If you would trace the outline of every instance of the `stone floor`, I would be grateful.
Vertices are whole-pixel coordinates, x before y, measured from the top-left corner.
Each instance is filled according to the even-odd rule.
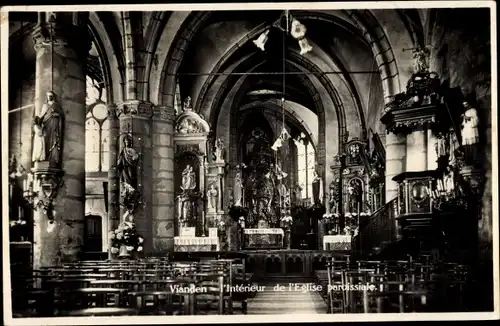
[[[248,314],[271,314],[275,315],[284,314],[325,314],[327,311],[327,305],[318,293],[312,289],[303,291],[300,290],[302,285],[306,286],[307,283],[296,283],[298,287],[289,288],[289,283],[268,283],[260,285],[264,286],[264,291],[257,292],[256,295],[248,300]],[[277,285],[282,287],[283,291],[276,290]]]

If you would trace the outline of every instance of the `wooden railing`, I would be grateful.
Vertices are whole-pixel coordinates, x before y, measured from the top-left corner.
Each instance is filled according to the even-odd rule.
[[[354,246],[357,253],[362,256],[368,256],[377,253],[384,249],[384,247],[397,240],[397,227],[395,218],[397,205],[397,198],[394,198],[372,214],[360,227],[358,235],[356,237]]]

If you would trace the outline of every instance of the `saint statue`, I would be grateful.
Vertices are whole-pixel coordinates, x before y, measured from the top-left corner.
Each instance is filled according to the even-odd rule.
[[[196,176],[191,165],[188,164],[182,173],[182,181],[181,188],[184,192],[188,190],[192,190],[196,188]]]
[[[446,135],[441,132],[438,132],[435,147],[437,155],[438,158],[444,156],[448,156],[449,154],[449,144]]]
[[[361,184],[359,180],[352,180],[349,184],[348,188],[347,188],[349,196],[349,200],[348,204],[349,208],[349,212],[354,213],[358,213],[361,209],[361,200],[362,188]]]
[[[215,185],[213,184],[211,184],[208,191],[207,192],[209,210],[212,211],[217,211],[217,207],[218,191]]]
[[[233,194],[234,204],[236,206],[240,206],[242,205],[241,200],[242,202],[242,195],[243,183],[240,172],[237,172],[235,177],[234,184]]]
[[[323,194],[323,191],[322,180],[316,170],[314,172],[314,178],[312,182],[312,186],[313,202],[315,204],[320,204],[321,202],[321,198]]]
[[[121,174],[120,181],[129,185],[135,190],[137,190],[138,182],[137,175],[139,155],[132,147],[132,136],[127,134],[123,139],[123,148],[118,157],[117,168]]]
[[[184,102],[183,106],[183,110],[192,110],[191,103],[191,97],[189,96],[187,96]]]
[[[424,49],[418,48],[416,49],[413,54],[414,62],[414,73],[422,73],[427,71],[428,69],[427,57],[429,56],[430,52],[428,48],[429,47],[422,48]]]
[[[223,139],[219,137],[215,142],[215,153],[216,161],[219,162],[224,161],[224,144]]]
[[[338,203],[340,198],[339,197],[339,183],[340,181],[338,177],[337,179],[331,182],[330,186],[329,201],[329,205],[330,213],[338,213]]]
[[[61,154],[62,130],[64,113],[56,99],[55,92],[49,91],[46,95],[46,102],[42,107],[38,115],[35,116],[34,121],[34,138],[32,158],[32,162],[43,161],[48,161],[50,167],[59,167],[61,160]]]

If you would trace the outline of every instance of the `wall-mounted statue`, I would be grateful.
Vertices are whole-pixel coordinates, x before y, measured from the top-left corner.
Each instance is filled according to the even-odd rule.
[[[314,170],[314,178],[312,182],[312,190],[313,200],[314,204],[321,204],[323,195],[323,182],[321,178],[316,170]]]
[[[219,138],[216,139],[215,144],[215,161],[220,162],[224,161],[224,143],[223,139],[219,137]]]
[[[339,192],[340,186],[340,180],[338,177],[330,183],[330,185],[329,190],[330,188],[329,197],[329,209],[330,213],[338,213],[338,204],[340,200],[340,190]]]
[[[212,212],[216,212],[218,209],[218,191],[216,185],[213,183],[212,183],[209,188],[207,192],[208,206],[208,210]]]
[[[352,213],[356,212],[356,213],[361,211],[362,197],[362,186],[361,181],[357,179],[354,179],[349,182],[349,184],[347,188],[349,198],[348,203],[348,211]]]
[[[186,111],[186,110],[188,111],[192,110],[191,101],[191,97],[189,96],[188,95],[185,99],[184,103],[183,104],[183,110]]]
[[[182,173],[182,178],[181,189],[185,192],[190,190],[194,190],[196,187],[196,176],[192,166],[188,164]]]
[[[430,50],[428,46],[423,48],[418,48],[413,52],[414,66],[414,73],[423,73],[427,71],[429,67],[428,64],[427,60],[430,54]]]
[[[447,136],[443,133],[439,132],[436,137],[436,142],[435,146],[436,152],[438,158],[449,155],[449,144]]]
[[[240,172],[237,172],[235,178],[234,182],[233,195],[234,205],[237,206],[242,206],[243,188],[243,181]]]
[[[32,161],[35,162],[48,161],[50,167],[59,168],[60,166],[62,154],[61,149],[64,113],[60,105],[57,100],[54,92],[50,91],[46,93],[46,102],[42,107],[38,115],[35,116],[34,121],[34,137],[32,157]]]
[[[125,183],[129,185],[135,190],[137,190],[138,184],[138,170],[139,156],[137,152],[132,148],[133,142],[132,136],[127,134],[123,139],[123,148],[118,157],[117,168],[121,175],[120,178],[121,182]]]

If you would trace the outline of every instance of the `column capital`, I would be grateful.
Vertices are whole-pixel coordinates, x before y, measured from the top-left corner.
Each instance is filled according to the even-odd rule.
[[[118,110],[118,106],[117,105],[113,103],[109,103],[108,105],[107,103],[107,110],[108,118],[111,119],[117,119],[119,114]]]
[[[153,104],[149,102],[133,99],[135,100],[127,100],[120,103],[116,104],[116,113],[118,117],[124,114],[130,114],[135,116],[144,118],[149,119],[153,116]]]
[[[47,46],[60,47],[69,47],[76,51],[77,54],[86,58],[91,47],[91,40],[86,26],[78,26],[64,22],[58,22],[53,20],[49,22],[39,22],[37,26],[33,29],[32,35],[34,43],[34,47],[36,51]]]
[[[172,107],[156,105],[155,107],[154,105],[154,112],[153,116],[155,120],[163,120],[169,122],[173,122],[175,119],[175,109]]]

